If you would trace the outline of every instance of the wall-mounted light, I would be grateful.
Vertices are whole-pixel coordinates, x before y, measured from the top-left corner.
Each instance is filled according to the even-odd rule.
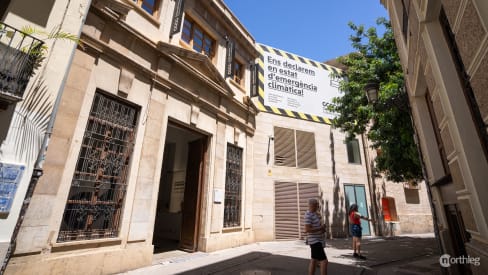
[[[269,164],[270,158],[270,142],[274,140],[274,137],[270,135],[269,137],[268,135],[268,146],[267,150],[266,163]]]

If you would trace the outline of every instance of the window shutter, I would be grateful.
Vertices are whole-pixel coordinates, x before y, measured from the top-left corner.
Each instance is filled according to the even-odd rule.
[[[258,68],[259,68],[258,64],[254,64],[251,68],[251,95],[249,96],[253,97],[258,96],[258,84],[259,86],[258,77],[258,72],[259,72]]]
[[[175,5],[174,10],[171,27],[170,34],[170,38],[175,34],[180,32],[182,19],[184,8],[184,0],[175,0]]]
[[[235,49],[235,43],[229,40],[228,39],[227,43],[226,62],[225,77],[232,77],[234,74],[234,65]]]
[[[296,167],[295,142],[294,130],[285,128],[278,127],[274,127],[274,151],[275,165],[279,166]]]
[[[299,239],[300,225],[298,198],[297,185],[295,182],[275,182],[275,227],[275,239]]]
[[[297,168],[306,168],[315,169],[317,168],[315,142],[314,133],[301,131],[297,130],[296,133],[297,155]]]

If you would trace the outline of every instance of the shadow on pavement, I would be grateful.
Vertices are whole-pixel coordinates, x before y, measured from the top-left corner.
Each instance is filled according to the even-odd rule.
[[[356,264],[363,266],[374,268],[394,263],[395,264],[399,264],[406,261],[409,261],[425,259],[430,257],[439,256],[439,251],[437,243],[434,238],[423,238],[400,236],[398,237],[379,238],[369,239],[363,239],[361,242],[361,249],[362,255],[366,256],[367,260],[355,260]],[[340,256],[347,258],[352,258],[352,252],[351,248],[352,244],[352,240],[349,242],[344,242],[344,240],[329,240],[327,243],[327,247],[331,247],[337,249],[347,249],[351,251],[351,254],[346,253]]]
[[[252,275],[289,274],[307,274],[309,260],[305,259],[262,252],[251,252],[240,256],[216,263],[194,269],[178,274],[190,275],[195,274],[213,274],[217,275],[230,274]],[[354,274],[364,268],[359,267],[334,263],[329,263],[328,268],[328,274]],[[317,267],[316,273],[318,273],[319,267]]]

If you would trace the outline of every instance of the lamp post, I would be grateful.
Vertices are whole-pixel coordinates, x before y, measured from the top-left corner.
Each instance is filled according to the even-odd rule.
[[[368,158],[365,162],[367,167],[366,171],[369,173],[368,178],[368,183],[370,183],[369,189],[370,195],[372,202],[373,207],[372,210],[374,218],[377,222],[373,225],[377,234],[381,236],[383,235],[383,231],[378,222],[379,218],[377,202],[376,194],[375,173],[374,173],[372,160],[370,158],[369,149],[365,146],[366,140],[363,133],[361,136],[362,137],[363,147],[365,157],[368,156]],[[364,90],[366,94],[369,103],[374,104],[378,101],[378,96],[379,84],[376,82],[369,82],[364,86]]]

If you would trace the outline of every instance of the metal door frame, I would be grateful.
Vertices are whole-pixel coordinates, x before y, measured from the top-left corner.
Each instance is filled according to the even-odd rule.
[[[347,205],[346,188],[346,186],[353,186],[354,194],[357,202],[356,188],[354,187],[358,186],[362,186],[364,189],[366,209],[367,215],[368,213],[368,218],[370,217],[369,208],[366,194],[366,186],[367,185],[363,184],[345,183],[343,184],[344,190],[344,196],[346,208],[346,213],[348,213],[347,217],[346,219],[349,225],[349,215],[348,210],[349,212],[349,205]],[[368,236],[372,236],[372,234],[370,222],[367,222],[368,226],[369,233],[368,235],[364,234],[362,235]]]

